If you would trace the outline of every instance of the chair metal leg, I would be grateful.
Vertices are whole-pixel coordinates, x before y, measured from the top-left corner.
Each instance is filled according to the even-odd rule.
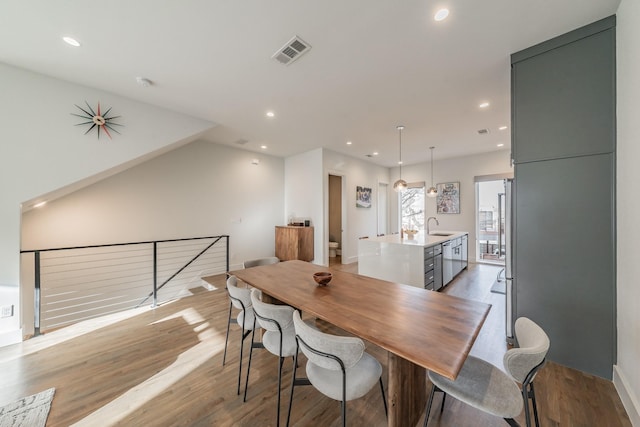
[[[240,395],[241,379],[242,367],[243,355],[244,339],[246,336],[244,332],[244,329],[241,328],[240,332],[241,336],[240,343],[240,354],[239,363],[238,380],[237,391],[237,395]]]
[[[539,427],[539,421],[537,407],[536,399],[535,396],[534,385],[532,382],[529,384],[530,390],[530,396],[532,400],[534,416],[535,423],[536,427]]]
[[[527,427],[531,427],[530,413],[529,408],[529,403],[527,387],[526,385],[523,385],[521,394],[522,394],[524,406],[525,418],[526,425]]]
[[[443,396],[441,404],[440,412],[442,415],[444,408],[445,402],[447,394],[446,392],[443,392]]]
[[[346,427],[346,371],[341,361],[342,377],[342,399],[341,403],[342,421],[343,427]]]
[[[423,427],[426,427],[428,422],[429,417],[433,401],[434,395],[436,390],[436,386],[432,385],[431,393],[430,394],[425,412],[425,417]]]
[[[249,359],[248,364],[246,377],[244,395],[243,401],[246,402],[247,393],[248,389],[248,385],[250,370],[252,358],[252,351],[254,347],[255,329],[256,331],[255,324],[254,327],[252,331],[251,340]]]
[[[286,427],[289,427],[292,404],[294,392],[294,389],[296,381],[297,364],[298,358],[298,352],[296,351],[294,358],[293,369],[290,396],[286,425]]]
[[[379,381],[382,397],[383,402],[385,411],[385,415],[388,420],[388,410],[386,398],[384,390],[383,382],[382,381],[382,377],[380,377]]]
[[[302,378],[297,378],[296,375],[298,364],[298,347],[296,347],[296,353],[293,366],[292,381],[290,397],[288,411],[286,426],[288,427],[290,422],[290,418],[292,406],[294,391],[294,387],[297,385],[312,385],[308,378],[300,377]]]
[[[517,423],[514,419],[508,418],[503,419],[511,426],[514,427],[520,427],[519,423]]]
[[[226,333],[225,346],[223,357],[223,366],[225,365],[227,350],[230,326],[231,322],[232,304],[230,301],[229,307],[228,320]]]
[[[278,385],[277,406],[277,420],[276,427],[280,426],[279,422],[280,418],[281,395],[282,370],[283,363],[284,361],[284,357],[280,357],[279,359],[278,372]]]

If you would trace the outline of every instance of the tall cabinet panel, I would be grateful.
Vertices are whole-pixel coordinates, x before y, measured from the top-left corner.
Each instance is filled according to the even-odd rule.
[[[550,336],[551,346],[548,357],[553,361],[606,378],[611,378],[616,348],[615,301],[615,17],[610,17],[512,55],[512,150],[514,158],[513,273],[513,317],[527,316],[540,324]]]
[[[517,305],[517,315],[531,318],[540,323],[551,338],[550,360],[605,377],[611,376],[614,361],[615,335],[613,272],[613,242],[611,234],[613,227],[612,196],[614,160],[612,154],[604,154],[521,164],[515,179],[515,206],[518,224],[515,236],[516,257],[514,265]]]
[[[514,159],[517,163],[581,155],[614,152],[615,104],[602,101],[613,97],[615,74],[615,32],[610,29],[582,39],[577,43],[569,43],[515,63],[512,67],[513,84],[512,89],[516,102],[513,106],[514,131],[516,135],[513,150]]]

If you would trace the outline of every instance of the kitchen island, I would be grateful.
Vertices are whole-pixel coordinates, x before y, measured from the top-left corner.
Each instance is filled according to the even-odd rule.
[[[396,234],[358,240],[358,273],[362,275],[437,291],[448,283],[467,266],[468,242],[468,233],[459,231],[437,231],[427,235],[424,231],[420,231],[412,238]]]

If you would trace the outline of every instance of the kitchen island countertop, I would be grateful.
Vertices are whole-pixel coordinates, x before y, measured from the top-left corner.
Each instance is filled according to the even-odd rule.
[[[428,247],[468,234],[468,232],[458,231],[452,231],[434,230],[428,236],[424,230],[421,230],[411,238],[410,238],[405,234],[403,239],[400,234],[392,234],[383,236],[373,237],[366,240],[382,243],[387,243]]]

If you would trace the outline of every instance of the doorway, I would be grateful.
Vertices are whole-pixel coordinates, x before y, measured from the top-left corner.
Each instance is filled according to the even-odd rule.
[[[506,249],[505,226],[505,188],[504,179],[476,182],[476,212],[477,221],[476,258],[478,262],[489,263],[504,266]]]
[[[342,264],[343,236],[343,226],[342,222],[343,214],[342,192],[343,180],[342,176],[329,174],[329,179],[328,216],[329,220],[328,222],[329,252],[328,265],[338,264]]]

